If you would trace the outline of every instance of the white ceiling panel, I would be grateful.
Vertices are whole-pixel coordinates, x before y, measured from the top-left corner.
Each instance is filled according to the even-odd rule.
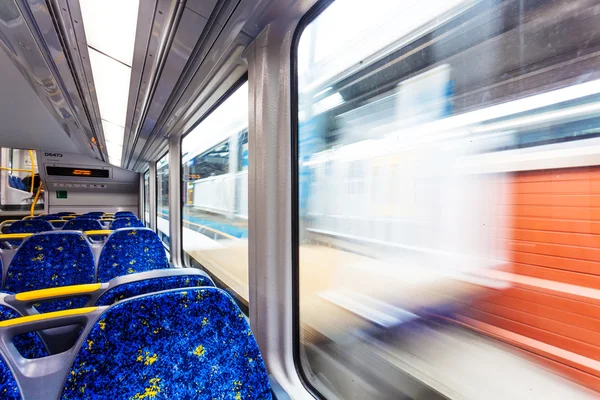
[[[94,49],[111,57],[129,66],[133,65],[132,64],[139,0],[80,0],[80,5],[86,37],[87,44]]]

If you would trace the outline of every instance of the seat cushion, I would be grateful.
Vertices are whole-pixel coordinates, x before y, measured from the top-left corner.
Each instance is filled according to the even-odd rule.
[[[271,399],[270,385],[264,364],[257,345],[246,319],[228,294],[218,288],[202,288],[163,292],[124,301],[113,306],[101,315],[85,339],[68,375],[62,394],[63,399],[81,398],[106,399],[140,399],[144,398],[167,399]],[[83,392],[86,396],[76,396]]]

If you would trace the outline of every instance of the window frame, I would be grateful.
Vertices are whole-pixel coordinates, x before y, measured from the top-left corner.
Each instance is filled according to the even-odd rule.
[[[291,140],[291,230],[292,300],[292,327],[293,347],[292,351],[294,365],[300,381],[313,397],[320,399],[327,399],[311,382],[306,373],[301,358],[301,347],[300,298],[300,269],[299,250],[300,242],[299,173],[299,125],[298,55],[300,40],[307,26],[332,4],[336,0],[319,0],[302,16],[296,27],[291,41],[290,60],[290,98]]]

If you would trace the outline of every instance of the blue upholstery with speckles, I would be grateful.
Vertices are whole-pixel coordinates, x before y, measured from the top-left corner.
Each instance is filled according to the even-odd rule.
[[[7,364],[0,355],[0,398],[4,400],[20,400],[22,397],[17,383],[14,377]]]
[[[6,233],[37,233],[49,231],[53,230],[53,229],[50,223],[44,220],[38,220],[35,219],[31,220],[24,220],[16,221],[6,228]]]
[[[73,219],[67,222],[63,225],[62,230],[78,230],[82,231],[95,230],[99,230],[103,229],[103,228],[99,221],[95,219],[87,218],[83,218],[79,219]]]
[[[63,310],[86,307],[85,306],[88,300],[86,297],[76,297],[68,299],[59,299],[37,303],[33,305],[39,313],[45,313]]]
[[[56,215],[65,216],[67,216],[75,214],[74,212],[59,212],[57,213],[56,214]]]
[[[16,221],[10,225],[6,229],[6,234],[21,233],[38,233],[43,232],[52,231],[53,229],[52,225],[47,221],[43,220],[37,220],[34,219],[30,220],[26,220]],[[12,240],[7,242],[14,246],[19,246],[22,241],[20,240]]]
[[[53,287],[89,283],[94,283],[95,273],[94,257],[89,244],[82,234],[78,232],[56,232],[38,234],[26,239],[18,249],[8,269],[4,289],[15,293]]]
[[[111,224],[109,228],[113,230],[125,228],[135,228],[144,227],[144,224],[138,219],[134,217],[130,218],[124,218],[118,217],[120,218],[116,218]]]
[[[205,276],[195,275],[166,276],[147,279],[139,281],[122,284],[111,289],[104,293],[96,302],[95,306],[106,306],[111,305],[121,300],[145,294],[172,289],[191,287],[214,286],[210,279]]]
[[[62,392],[62,399],[86,398],[99,400],[108,399],[271,399],[270,385],[264,364],[255,340],[243,314],[228,294],[218,288],[196,288],[163,292],[123,301],[111,307],[100,316],[86,338],[72,366]]]
[[[47,221],[54,220],[58,220],[62,219],[60,215],[56,214],[47,214],[49,215],[44,215],[35,217],[34,220],[43,220]]]
[[[13,338],[13,343],[21,355],[25,358],[41,358],[49,355],[43,342],[36,332],[29,332],[24,334],[18,335]],[[0,320],[2,321],[17,318],[22,316],[15,310],[5,305],[0,305]],[[3,400],[4,397],[0,396]]]
[[[115,231],[110,235],[103,247],[99,257],[97,270],[99,282],[106,282],[115,277],[122,276],[134,273],[160,269],[169,268],[168,260],[163,246],[156,233],[149,229],[145,228],[128,228]]]
[[[119,211],[114,214],[114,215],[116,218],[125,217],[135,217],[137,218],[133,212],[127,211]]]
[[[74,218],[76,219],[99,219],[103,216],[101,215],[90,215],[87,214],[83,215],[79,215]]]

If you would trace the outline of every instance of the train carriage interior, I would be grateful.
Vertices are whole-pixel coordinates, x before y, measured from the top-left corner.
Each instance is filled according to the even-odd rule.
[[[600,0],[147,0],[0,0],[0,400],[79,399],[236,399],[419,400],[600,399]]]

